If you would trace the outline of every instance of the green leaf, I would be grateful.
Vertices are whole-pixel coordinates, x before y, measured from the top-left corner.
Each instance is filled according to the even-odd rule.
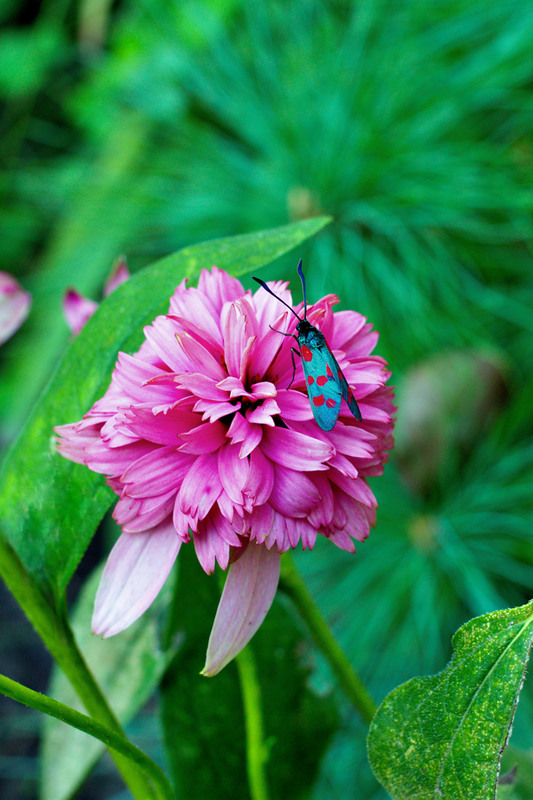
[[[0,508],[1,530],[16,552],[26,568],[42,587],[57,596],[61,595],[81,558],[98,524],[114,497],[100,476],[59,456],[54,447],[53,429],[55,425],[79,420],[107,388],[118,351],[135,352],[143,339],[142,329],[158,314],[168,311],[168,300],[177,285],[184,277],[195,278],[203,267],[209,267],[214,263],[236,275],[260,268],[300,244],[327,224],[330,218],[320,217],[276,229],[204,243],[187,248],[137,273],[108,297],[71,345],[49,386],[40,399],[31,417],[7,458],[0,476]]]
[[[141,618],[119,636],[104,640],[92,634],[90,624],[95,595],[102,571],[101,567],[95,570],[83,588],[72,617],[72,623],[77,642],[99,686],[111,701],[116,716],[123,725],[129,722],[149,698],[157,685],[169,660],[169,655],[163,652],[159,643],[159,618],[164,608],[168,605],[172,582],[168,581],[154,602]],[[106,748],[102,742],[66,725],[51,716],[44,719],[41,752],[41,800],[66,800],[73,796]],[[62,671],[56,666],[53,671],[49,695],[67,705],[81,711],[85,710],[75,691]]]
[[[204,664],[208,638],[220,595],[219,585],[215,578],[203,573],[190,546],[185,546],[179,554],[179,572],[170,635],[184,642],[162,683],[163,722],[169,761],[178,797],[215,797],[220,800],[250,797],[246,782],[245,724],[239,677],[235,663],[231,663],[212,679],[198,675]],[[275,601],[264,623],[249,645],[253,650],[262,698],[262,710],[268,759],[266,769],[270,800],[307,797],[337,722],[337,714],[331,698],[317,695],[308,687],[309,669],[301,664],[301,635],[282,605]]]
[[[494,800],[501,758],[509,736],[533,640],[533,601],[522,607],[490,613],[469,621],[453,636],[454,654],[449,665],[437,676],[416,678],[397,688],[383,701],[371,725],[368,741],[370,763],[376,775],[394,800],[434,800],[439,797],[445,800]]]

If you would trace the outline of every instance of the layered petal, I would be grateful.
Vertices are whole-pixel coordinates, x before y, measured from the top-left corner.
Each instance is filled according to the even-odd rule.
[[[192,541],[198,560],[206,573],[231,565],[211,635],[204,674],[215,674],[242,648],[262,622],[276,591],[281,553],[300,544],[310,550],[320,534],[340,548],[354,552],[354,540],[363,541],[375,519],[376,501],[365,479],[381,472],[392,444],[392,390],[385,384],[390,376],[384,361],[371,354],[376,338],[363,316],[350,311],[333,312],[337,298],[332,294],[307,307],[307,321],[323,332],[359,404],[363,419],[356,422],[344,400],[334,429],[323,431],[313,416],[302,366],[294,356],[294,339],[302,336],[303,303],[293,308],[298,317],[262,288],[253,295],[221,270],[202,271],[197,289],[182,281],[171,298],[169,311],[145,328],[145,340],[135,355],[119,354],[109,389],[80,422],[57,427],[60,454],[103,474],[119,499],[113,515],[123,531],[111,553],[97,597],[94,619],[95,630],[107,636],[120,631],[138,617],[158,592],[182,544]],[[267,285],[286,303],[292,303],[287,284],[279,282]]]

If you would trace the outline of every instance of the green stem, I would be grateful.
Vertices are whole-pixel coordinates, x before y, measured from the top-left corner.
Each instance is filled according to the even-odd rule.
[[[14,551],[0,534],[0,573],[6,584],[32,624],[53,658],[67,676],[89,713],[93,718],[124,738],[124,733],[93,677],[79,650],[66,620],[61,620],[53,608],[48,598],[28,573]],[[149,800],[154,797],[154,792],[144,773],[139,771],[138,767],[120,753],[112,751],[111,754],[125,782],[134,797],[140,800]],[[160,770],[154,762],[154,770]]]
[[[264,740],[263,724],[261,708],[261,692],[257,677],[254,657],[250,647],[246,647],[235,657],[239,673],[244,708],[246,733],[247,769],[251,800],[269,800],[265,768],[268,755]]]
[[[376,707],[369,693],[334,637],[328,625],[308,591],[289,553],[285,553],[282,558],[280,585],[280,589],[288,595],[308,628],[315,643],[327,659],[341,687],[366,723],[370,723],[376,711]]]
[[[54,699],[26,687],[10,679],[4,675],[0,675],[0,692],[17,701],[55,718],[100,740],[111,749],[121,754],[140,768],[152,782],[157,800],[174,800],[173,790],[164,774],[145,753],[131,743],[123,736],[85,715]]]

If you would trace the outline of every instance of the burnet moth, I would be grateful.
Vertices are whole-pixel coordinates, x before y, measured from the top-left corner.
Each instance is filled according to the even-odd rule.
[[[286,334],[279,330],[282,335],[292,336],[298,343],[300,350],[292,349],[293,366],[294,370],[290,386],[294,379],[295,372],[294,353],[301,357],[310,404],[316,421],[321,429],[328,431],[333,428],[339,415],[343,397],[356,420],[361,421],[362,419],[358,405],[342,371],[322,332],[307,320],[307,306],[305,280],[302,269],[301,259],[297,269],[302,283],[304,304],[304,317],[302,318],[286,303],[272,291],[263,280],[253,277],[262,287],[290,310],[297,318],[296,334]]]

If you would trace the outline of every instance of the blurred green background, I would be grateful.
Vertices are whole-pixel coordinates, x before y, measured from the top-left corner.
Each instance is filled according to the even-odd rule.
[[[397,448],[383,478],[373,481],[380,504],[377,529],[353,558],[324,542],[297,560],[338,636],[377,699],[409,676],[440,670],[450,656],[450,635],[471,616],[529,600],[533,581],[533,439],[532,435],[533,351],[533,6],[518,0],[279,0],[86,0],[0,1],[1,162],[0,269],[13,273],[35,299],[29,320],[0,353],[0,434],[3,446],[13,440],[69,339],[60,304],[67,285],[98,299],[115,257],[124,252],[133,271],[185,245],[216,237],[255,231],[326,212],[336,221],[308,247],[272,265],[266,278],[294,280],[297,257],[304,257],[310,301],[330,291],[369,317],[381,334],[378,352],[390,362],[398,392]],[[323,764],[313,798],[372,800],[385,797],[366,764],[363,728],[339,695],[343,722]],[[0,783],[5,800],[37,797],[37,716],[5,702],[1,718]],[[17,618],[6,596],[0,633],[1,671],[44,689],[48,664],[26,622]],[[517,748],[532,746],[531,689],[526,686],[511,743]],[[157,725],[151,705],[133,725],[136,741],[158,755]],[[105,762],[82,797],[124,797]],[[313,682],[325,692],[336,692],[326,666],[314,654]],[[523,768],[515,797],[531,798]]]

